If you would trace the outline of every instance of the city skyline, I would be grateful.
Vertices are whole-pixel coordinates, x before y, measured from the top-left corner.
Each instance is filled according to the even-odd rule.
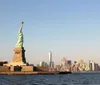
[[[40,1],[34,1],[30,0],[30,2],[28,1],[14,1],[12,0],[10,1],[5,0],[0,2],[0,11],[1,9],[0,18],[0,39],[1,43],[0,50],[0,60],[6,60],[10,61],[13,57],[13,50],[17,41],[17,32],[20,27],[20,22],[23,20],[25,23],[23,28],[24,40],[24,46],[26,50],[26,58],[27,62],[29,62],[35,64],[39,63],[41,61],[48,61],[49,63],[49,58],[48,54],[49,50],[52,51],[52,60],[56,63],[60,63],[62,58],[62,57],[66,57],[67,59],[74,60],[78,60],[82,59],[89,60],[93,60],[99,63],[100,64],[100,14],[100,9],[99,11],[100,5],[99,6],[100,2],[99,0],[96,1],[92,0],[86,0],[82,1],[78,0],[74,1],[75,0],[62,0],[64,1],[57,0],[53,1],[53,0],[48,1],[44,0]]]

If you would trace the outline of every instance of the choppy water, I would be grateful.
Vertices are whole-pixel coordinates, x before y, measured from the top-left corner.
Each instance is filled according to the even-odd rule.
[[[71,74],[57,75],[0,75],[0,85],[100,85],[100,73],[75,73]]]

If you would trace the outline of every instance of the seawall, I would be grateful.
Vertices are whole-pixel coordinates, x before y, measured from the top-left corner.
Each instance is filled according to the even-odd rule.
[[[0,72],[0,75],[22,75],[26,74],[30,75],[30,74],[34,75],[43,74],[59,74],[59,72]]]

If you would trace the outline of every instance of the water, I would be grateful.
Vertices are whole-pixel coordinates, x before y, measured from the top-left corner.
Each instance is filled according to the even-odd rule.
[[[100,73],[72,73],[74,74],[70,74],[56,75],[0,75],[0,85],[100,85]]]

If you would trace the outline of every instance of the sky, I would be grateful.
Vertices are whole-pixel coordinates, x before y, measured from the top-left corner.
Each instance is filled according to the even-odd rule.
[[[49,61],[48,52],[51,51],[53,56],[53,60],[56,64],[60,64],[61,60],[64,56],[67,60],[71,60],[73,61],[82,59],[87,60],[93,60],[98,63],[100,64],[100,0],[25,0],[1,0],[0,3],[0,61],[6,60],[10,62],[12,60],[13,56],[13,49],[14,49],[17,42],[17,36],[18,30],[20,27],[21,21],[24,21],[23,31],[24,37],[24,47],[26,51],[26,58],[27,62],[34,64],[36,64],[40,62],[40,61],[44,61],[48,62]]]

